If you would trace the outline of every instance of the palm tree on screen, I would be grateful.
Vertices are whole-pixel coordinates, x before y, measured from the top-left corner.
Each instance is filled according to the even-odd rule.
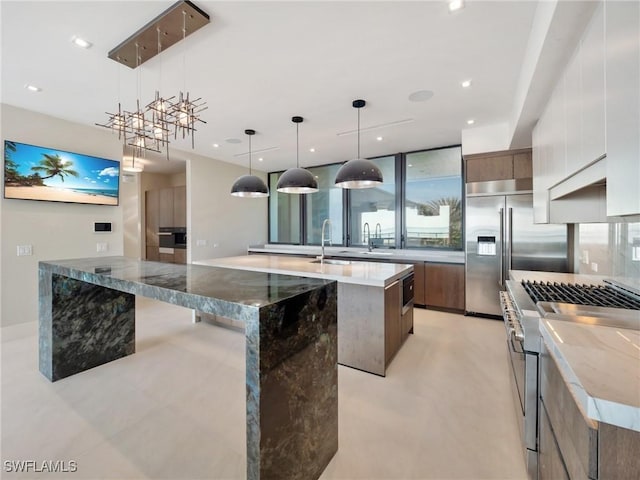
[[[32,167],[31,170],[38,172],[42,172],[46,175],[41,178],[44,180],[58,175],[63,183],[64,181],[64,176],[73,176],[77,177],[80,175],[76,171],[70,168],[72,166],[72,162],[66,162],[56,154],[55,155],[43,154],[43,158],[38,166]]]

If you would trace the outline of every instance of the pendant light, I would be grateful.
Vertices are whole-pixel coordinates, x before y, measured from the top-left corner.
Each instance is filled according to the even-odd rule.
[[[299,124],[303,122],[303,118],[299,116],[293,116],[292,120],[296,125],[296,168],[289,169],[282,174],[279,179],[277,185],[277,191],[282,193],[299,194],[313,193],[318,191],[318,185],[316,180],[312,173],[305,169],[299,167]]]
[[[383,183],[383,178],[381,170],[371,161],[360,157],[360,109],[365,106],[366,102],[362,99],[353,101],[352,106],[357,109],[358,114],[357,141],[358,148],[357,153],[357,158],[350,160],[340,167],[335,179],[335,185],[339,187],[350,189],[357,189],[370,188]]]
[[[255,130],[247,129],[244,133],[249,136],[249,175],[243,175],[236,180],[231,189],[231,195],[242,197],[265,197],[269,196],[268,188],[262,179],[252,174],[251,165],[251,137],[256,133]]]

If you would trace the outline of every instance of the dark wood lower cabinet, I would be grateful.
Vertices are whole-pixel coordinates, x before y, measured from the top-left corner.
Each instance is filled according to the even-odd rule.
[[[539,465],[539,480],[569,480],[569,476],[563,461],[561,453],[553,433],[546,410],[541,402],[540,407],[539,457],[538,461]]]
[[[425,306],[425,262],[413,263],[414,269],[414,305]]]
[[[431,307],[462,311],[464,310],[465,304],[464,292],[465,290],[465,277],[464,264],[447,264],[425,263],[425,275],[424,279],[425,303],[426,307]]]
[[[576,479],[640,479],[640,432],[592,420],[585,417],[582,409],[577,403],[573,393],[545,343],[543,341],[540,355],[539,448],[539,480]]]
[[[146,246],[146,260],[151,261],[160,261],[159,247],[155,246]]]
[[[177,249],[177,247],[174,251],[174,263],[179,264],[186,264],[187,262],[187,250],[185,249]]]
[[[385,288],[384,292],[385,326],[385,364],[388,364],[391,359],[399,349],[403,341],[401,317],[401,285],[398,280]]]

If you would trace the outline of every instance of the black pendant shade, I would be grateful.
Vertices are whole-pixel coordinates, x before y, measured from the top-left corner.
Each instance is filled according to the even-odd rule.
[[[262,179],[254,175],[243,175],[235,181],[232,187],[231,192],[232,195],[240,197],[265,197],[269,195],[268,188]]]
[[[352,106],[358,110],[358,116],[357,141],[358,145],[357,158],[350,160],[340,167],[335,179],[335,185],[339,187],[350,189],[356,189],[371,188],[384,182],[381,170],[371,161],[360,157],[360,108],[364,107],[366,103],[364,100],[354,100]]]
[[[375,187],[383,182],[383,177],[381,171],[374,163],[366,159],[358,158],[347,161],[339,170],[335,179],[335,185],[343,188],[354,189],[359,189]]]
[[[268,188],[262,179],[256,176],[251,174],[251,136],[255,134],[255,130],[248,129],[245,130],[245,134],[249,135],[249,175],[243,175],[236,180],[231,189],[231,195],[241,197],[251,197],[253,198],[269,196]]]
[[[283,173],[279,179],[277,186],[277,191],[284,193],[313,193],[318,191],[318,185],[316,180],[312,173],[305,169],[296,167],[297,168],[292,168]]]
[[[299,116],[294,116],[291,121],[296,124],[296,168],[289,169],[282,174],[279,179],[277,185],[277,191],[282,193],[297,194],[301,194],[314,193],[318,191],[318,185],[314,176],[309,171],[299,167],[299,159],[298,128],[299,124],[303,122],[303,118]]]

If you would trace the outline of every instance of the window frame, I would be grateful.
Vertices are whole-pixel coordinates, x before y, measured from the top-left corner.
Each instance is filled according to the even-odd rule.
[[[394,157],[395,167],[395,243],[388,249],[402,249],[418,251],[464,251],[465,239],[465,227],[464,223],[465,209],[465,185],[464,181],[465,167],[461,144],[456,144],[439,147],[415,150],[393,154],[382,155],[368,158],[370,160],[389,157]],[[406,246],[407,240],[405,211],[406,203],[406,157],[411,154],[460,147],[461,209],[461,216],[462,220],[461,231],[462,243],[460,248],[427,246],[426,247]],[[299,194],[300,202],[299,220],[300,224],[300,243],[276,242],[271,241],[271,227],[272,223],[271,212],[271,196],[279,192],[271,192],[268,201],[268,238],[270,244],[279,245],[304,245],[317,246],[321,244],[307,243],[307,211],[306,194]],[[342,242],[332,246],[352,247],[351,216],[351,191],[343,188],[342,199],[343,204],[342,211]],[[346,161],[317,165],[312,165],[305,168],[312,168],[327,167],[335,165],[343,165]],[[281,174],[287,170],[267,171],[268,179],[271,174]]]

